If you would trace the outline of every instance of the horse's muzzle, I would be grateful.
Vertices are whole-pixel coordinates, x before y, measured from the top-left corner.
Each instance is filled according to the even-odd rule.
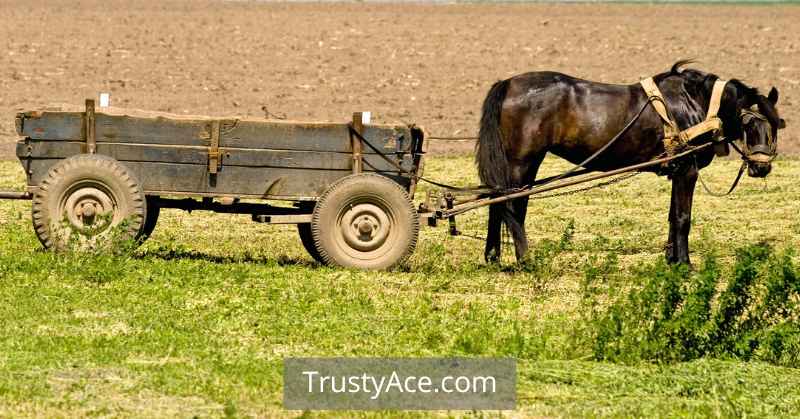
[[[771,171],[771,159],[767,158],[766,161],[756,158],[748,158],[748,174],[750,177],[763,178],[767,176]],[[757,154],[750,157],[757,157],[761,156],[761,154]]]

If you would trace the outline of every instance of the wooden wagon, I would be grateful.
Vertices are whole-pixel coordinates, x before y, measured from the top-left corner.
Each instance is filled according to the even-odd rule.
[[[0,193],[0,198],[32,199],[32,222],[43,246],[56,250],[117,248],[126,243],[134,246],[146,240],[155,227],[161,207],[251,215],[255,222],[297,224],[302,243],[314,258],[323,263],[350,267],[380,269],[396,264],[414,251],[420,220],[411,200],[422,166],[424,139],[422,130],[413,126],[365,124],[358,112],[350,123],[312,123],[184,116],[109,108],[96,109],[90,99],[82,109],[57,108],[21,113],[16,116],[16,130],[22,138],[17,144],[16,153],[27,174],[27,191],[22,193]],[[368,139],[372,149],[366,149],[357,137]]]

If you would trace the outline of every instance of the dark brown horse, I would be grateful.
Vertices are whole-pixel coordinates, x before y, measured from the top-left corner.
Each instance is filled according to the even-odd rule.
[[[575,164],[579,164],[602,148],[645,108],[631,126],[607,149],[586,165],[589,170],[606,171],[648,161],[665,154],[664,123],[652,106],[645,104],[650,100],[640,84],[614,85],[583,80],[555,72],[531,72],[494,83],[484,101],[476,159],[481,179],[484,184],[497,189],[508,189],[532,184],[545,155],[550,152]],[[767,97],[738,80],[729,80],[723,89],[718,113],[725,139],[744,139],[744,156],[750,177],[764,177],[771,171],[771,162],[776,152],[777,130],[786,125],[777,112],[778,91],[773,87]],[[689,263],[688,233],[690,229],[693,194],[699,170],[710,164],[715,155],[713,148],[709,147],[656,171],[667,176],[672,180],[672,196],[668,219],[670,224],[666,258],[671,263]],[[669,71],[652,77],[663,96],[666,107],[681,131],[705,120],[717,76],[692,69],[680,69],[689,61],[679,61]],[[524,226],[528,201],[526,197],[490,206],[485,256],[488,261],[496,261],[501,252],[501,223],[506,224],[514,241],[517,259],[523,259],[528,247]],[[694,145],[713,140],[709,132],[693,140]],[[757,113],[747,112],[752,106],[758,109]]]

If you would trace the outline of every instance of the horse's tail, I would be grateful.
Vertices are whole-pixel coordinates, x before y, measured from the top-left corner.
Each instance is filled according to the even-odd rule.
[[[483,103],[478,142],[476,144],[476,160],[480,178],[483,184],[493,188],[504,189],[510,187],[510,170],[504,147],[500,125],[500,120],[502,105],[506,97],[509,80],[503,80],[495,83],[490,89]]]
[[[506,97],[510,80],[506,79],[495,83],[490,89],[483,103],[479,134],[479,139],[476,145],[476,160],[480,178],[483,184],[496,189],[505,190],[517,185],[512,185],[512,179],[510,167],[503,142],[503,138],[500,126],[500,120],[503,103]],[[490,210],[490,230],[492,223],[502,221],[508,228],[515,242],[522,241],[525,248],[527,247],[523,226],[515,218],[511,201],[499,204],[493,204]],[[493,214],[499,215],[500,220],[494,219]]]

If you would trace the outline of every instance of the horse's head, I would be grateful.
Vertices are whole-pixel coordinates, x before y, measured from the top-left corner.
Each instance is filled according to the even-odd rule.
[[[771,171],[771,163],[777,155],[777,146],[778,130],[785,127],[785,121],[779,117],[776,106],[778,99],[778,91],[773,87],[766,98],[753,89],[750,98],[745,99],[744,104],[754,102],[750,107],[744,107],[740,110],[742,155],[748,166],[748,176],[765,178]]]
[[[722,96],[718,115],[723,123],[723,134],[729,139],[741,140],[742,147],[740,151],[748,166],[748,174],[752,177],[765,177],[770,173],[772,160],[777,156],[777,146],[778,130],[785,127],[785,121],[779,117],[777,109],[778,91],[774,86],[766,97],[755,88],[749,87],[737,79],[732,79],[727,82]],[[685,81],[684,86],[691,97],[701,103],[710,101],[714,83],[719,79],[716,75],[693,69],[680,69],[692,60],[681,60],[674,64],[667,76],[679,76]]]

